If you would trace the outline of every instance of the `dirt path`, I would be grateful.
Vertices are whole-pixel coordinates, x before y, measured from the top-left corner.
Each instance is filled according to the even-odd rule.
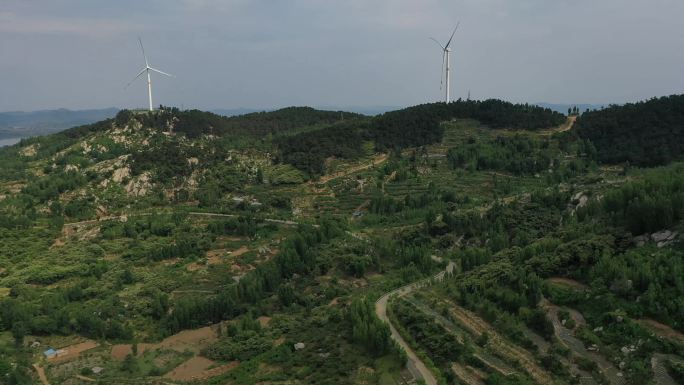
[[[669,326],[659,322],[652,319],[642,319],[637,321],[638,323],[652,331],[655,334],[660,337],[671,339],[673,339],[681,343],[684,343],[684,334],[674,329]]]
[[[422,312],[432,317],[447,331],[455,335],[457,339],[460,343],[464,343],[463,339],[458,332],[459,328],[443,316],[435,311],[427,305],[412,298],[408,300]],[[476,351],[473,355],[488,367],[493,370],[494,370],[505,376],[513,375],[515,372],[511,367],[502,361],[484,352],[485,351],[479,352],[477,348]],[[454,365],[458,365],[456,362]]]
[[[571,350],[574,354],[592,361],[597,365],[600,371],[608,380],[613,385],[624,385],[626,381],[622,373],[602,355],[587,350],[582,341],[575,337],[573,332],[562,325],[558,317],[559,308],[546,300],[542,301],[541,308],[545,310],[549,319],[552,323],[554,328],[554,333],[562,345]],[[570,312],[573,319],[576,318],[575,314],[582,315],[572,309]],[[583,322],[583,317],[580,321]]]
[[[36,363],[32,365],[33,366],[37,373],[42,384],[45,385],[50,385],[49,381],[47,379],[44,369]]]
[[[407,358],[406,367],[417,380],[423,380],[426,385],[438,385],[437,380],[433,374],[416,354],[415,352],[403,338],[392,324],[387,315],[387,307],[390,297],[401,297],[406,295],[430,281],[430,279],[425,279],[402,287],[385,294],[376,301],[375,306],[375,311],[378,317],[389,325],[392,339],[406,352]],[[451,261],[445,270],[435,275],[432,279],[439,281],[443,279],[447,272],[452,272],[456,265]]]
[[[453,363],[451,367],[452,370],[457,377],[467,385],[485,385],[480,376],[469,367],[464,366],[457,363]]]
[[[124,218],[137,217],[142,217],[156,215],[170,215],[179,212],[175,211],[170,212],[154,213],[122,214],[123,215],[114,215],[91,220],[80,221],[78,222],[65,223],[64,226],[65,231],[84,225],[98,224],[99,223],[112,220],[120,220]],[[185,213],[190,216],[205,217],[232,218],[236,218],[239,216],[235,214],[214,213],[206,212],[185,212],[181,211],[181,213]],[[293,226],[301,225],[301,223],[289,220],[273,219],[267,218],[263,221],[270,223]]]
[[[376,156],[370,164],[365,164],[352,167],[343,171],[323,176],[319,180],[310,182],[308,183],[315,184],[323,184],[335,179],[342,177],[361,171],[365,170],[378,165],[384,162],[388,159],[389,155],[387,154],[381,154]]]
[[[546,130],[545,130],[541,133],[547,135],[552,135],[556,133],[565,132],[570,130],[573,128],[577,118],[577,116],[569,116],[566,121],[565,123],[558,127]]]
[[[459,306],[453,302],[447,301],[449,307],[449,311],[452,317],[469,330],[474,335],[478,337],[487,332],[489,336],[489,343],[502,355],[508,359],[517,361],[526,372],[539,384],[554,384],[556,383],[548,373],[538,365],[536,359],[527,351],[511,343],[496,332],[494,328],[474,313]]]

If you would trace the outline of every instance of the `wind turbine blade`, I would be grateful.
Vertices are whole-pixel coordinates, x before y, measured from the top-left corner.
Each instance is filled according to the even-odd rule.
[[[143,54],[146,66],[147,67],[149,67],[148,61],[145,53],[142,41],[140,37],[138,37],[139,42],[141,49],[141,50]]]
[[[439,41],[434,38],[430,37],[429,39],[433,40],[434,42],[440,46],[441,49],[442,47],[442,51],[443,50],[447,49],[439,43]]]
[[[447,43],[445,47],[445,49],[449,47],[454,36],[456,31],[458,28],[460,24],[460,21],[459,21],[453,31],[450,38]]]
[[[151,70],[161,74],[165,75],[169,77],[175,77],[175,76],[164,72],[154,68],[150,67],[147,67]]]
[[[148,68],[143,68],[145,69],[141,70],[139,74],[124,87],[124,89],[128,88],[128,86],[129,86],[143,74],[144,74],[147,69]]]

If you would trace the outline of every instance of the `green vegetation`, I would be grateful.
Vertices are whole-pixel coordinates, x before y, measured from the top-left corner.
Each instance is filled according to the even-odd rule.
[[[514,104],[493,99],[484,101],[465,101],[459,100],[450,104],[440,103],[426,104],[386,113],[375,119],[371,135],[376,141],[377,148],[383,150],[399,148],[416,147],[441,141],[443,131],[440,122],[456,119],[474,119],[493,129],[519,129],[534,130],[553,127],[562,124],[565,120],[564,115],[537,106]]]
[[[606,163],[628,162],[632,165],[652,167],[666,164],[674,160],[680,160],[684,151],[684,128],[682,124],[684,117],[684,95],[674,95],[669,97],[655,98],[647,101],[619,106],[613,106],[601,110],[584,112],[578,119],[575,128],[577,135],[581,138],[590,140],[597,148],[600,161]]]
[[[202,112],[163,108],[152,113],[122,110],[115,118],[0,149],[0,358],[0,383],[25,384],[37,382],[36,362],[52,383],[71,383],[80,375],[102,383],[154,383],[160,376],[172,383],[245,384],[269,383],[406,384],[413,379],[405,364],[408,357],[378,315],[375,301],[392,290],[386,316],[440,384],[573,384],[588,376],[600,384],[616,382],[618,371],[628,384],[654,383],[659,375],[680,381],[684,325],[684,252],[680,235],[684,229],[684,165],[665,159],[661,168],[605,167],[605,145],[583,134],[592,112],[581,117],[576,131],[559,132],[566,117],[546,109],[491,100],[427,104],[372,117],[298,107],[228,118]],[[49,359],[42,353],[51,348],[71,355]],[[429,278],[453,266],[443,280]],[[663,364],[655,373],[650,365],[653,357]],[[610,140],[629,140],[613,133]]]

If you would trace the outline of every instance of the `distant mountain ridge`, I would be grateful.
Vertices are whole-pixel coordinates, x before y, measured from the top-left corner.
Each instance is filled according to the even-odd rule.
[[[371,116],[379,115],[386,112],[398,110],[406,107],[402,106],[314,106],[312,107],[319,110],[336,111],[340,111],[351,112]],[[270,112],[279,110],[279,108],[244,108],[217,109],[209,110],[213,113],[228,117],[238,116],[258,112]]]
[[[112,107],[103,109],[77,110],[60,109],[52,110],[45,110],[25,112],[21,111],[0,112],[0,139],[13,138],[20,138],[44,135],[57,132],[75,126],[94,123],[114,116],[120,109]]]
[[[114,117],[121,109],[114,107],[100,109],[72,110],[63,108],[50,110],[0,112],[0,139],[21,138],[46,135],[58,132],[76,126],[90,124]],[[350,112],[373,116],[402,108],[390,106],[357,106],[355,107],[327,107],[318,109]],[[258,112],[270,112],[278,110],[277,108],[244,108],[227,108],[210,110],[215,114],[228,117],[240,116]]]

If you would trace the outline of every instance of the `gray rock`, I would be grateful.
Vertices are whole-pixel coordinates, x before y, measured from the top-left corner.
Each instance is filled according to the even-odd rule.
[[[647,235],[639,235],[641,236],[634,237],[633,240],[634,244],[638,247],[640,247],[644,245],[645,243],[649,241],[649,236]]]
[[[305,344],[301,342],[299,342],[294,344],[294,348],[296,351],[301,350],[305,348]]]
[[[669,241],[673,240],[676,236],[676,234],[669,230],[665,230],[651,234],[651,238],[654,242],[661,243],[659,242]]]

